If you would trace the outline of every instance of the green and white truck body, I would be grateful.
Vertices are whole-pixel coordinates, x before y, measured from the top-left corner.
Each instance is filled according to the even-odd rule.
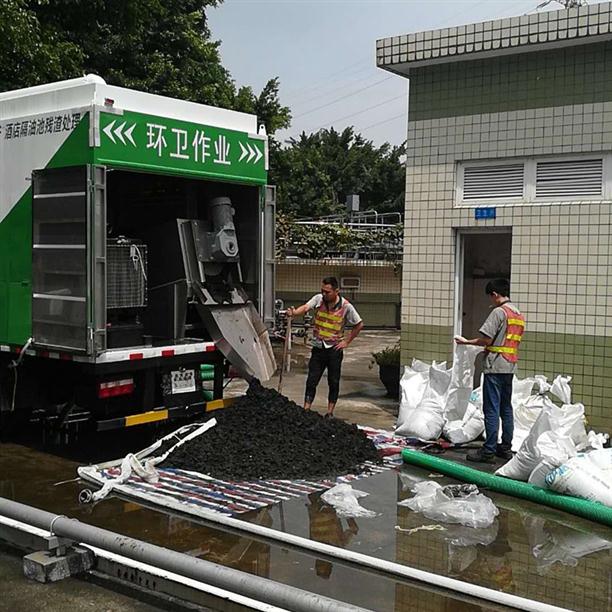
[[[29,420],[53,420],[61,425],[83,422],[102,428],[135,423],[163,419],[158,415],[173,411],[179,416],[202,409],[201,384],[194,384],[202,365],[213,371],[215,400],[222,396],[224,329],[231,335],[233,325],[213,322],[214,331],[191,312],[197,299],[206,305],[247,303],[258,310],[266,323],[274,321],[274,189],[267,186],[268,139],[256,116],[108,85],[99,76],[89,76],[0,94],[0,410],[28,415]],[[197,292],[188,269],[185,235],[192,236]],[[224,352],[227,356],[241,338],[231,338]],[[211,279],[221,279],[224,292],[215,292]]]

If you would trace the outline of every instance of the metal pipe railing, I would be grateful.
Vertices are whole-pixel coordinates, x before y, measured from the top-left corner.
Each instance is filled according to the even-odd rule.
[[[0,515],[43,529],[78,543],[94,547],[192,579],[288,610],[299,612],[366,612],[365,609],[267,579],[256,576],[145,542],[68,518],[62,515],[57,515],[0,497]]]
[[[202,511],[202,518],[213,525],[221,525],[235,531],[254,535],[259,538],[281,543],[299,549],[398,578],[411,580],[449,590],[449,596],[455,593],[515,609],[533,612],[570,612],[564,608],[484,587],[437,574],[337,547],[209,511]],[[59,535],[150,563],[148,559],[130,556],[133,552],[123,541],[134,542],[147,549],[151,548],[162,552],[154,555],[152,564],[180,574],[174,566],[167,566],[170,558],[186,556],[175,552],[68,519],[0,498],[0,514],[44,528],[53,523],[53,532]],[[211,575],[198,575],[200,579],[208,583],[231,589],[236,578],[229,578],[221,582],[214,571]],[[273,601],[261,596],[259,589],[244,591],[245,595],[287,608],[286,596]],[[359,610],[354,607],[329,600],[341,608],[325,607],[326,603],[307,608],[289,607],[296,610]],[[105,536],[101,545],[85,540],[81,535],[102,532]],[[243,573],[198,559],[187,557],[191,561],[210,565],[228,572]],[[71,523],[85,528],[85,532],[70,530]],[[106,540],[110,535],[112,548],[108,548]],[[303,599],[296,596],[296,603],[304,603]],[[320,597],[313,594],[299,591],[307,596]],[[185,572],[186,577],[198,577]],[[266,581],[271,583],[276,589],[276,582]],[[19,513],[28,511],[24,517]],[[263,595],[268,594],[264,588]],[[244,575],[252,579],[256,577]]]
[[[222,526],[236,533],[248,534],[262,540],[281,543],[304,552],[313,553],[360,568],[380,572],[397,579],[415,581],[428,586],[433,586],[449,591],[450,598],[455,593],[515,609],[533,612],[568,612],[567,609],[462,581],[405,565],[337,547],[238,519],[211,511],[201,510],[198,518],[213,526]]]

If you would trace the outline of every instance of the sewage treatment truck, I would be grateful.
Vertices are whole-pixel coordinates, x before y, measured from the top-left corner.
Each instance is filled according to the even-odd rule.
[[[0,94],[0,412],[1,422],[40,423],[57,434],[87,429],[103,430],[186,417],[223,405],[223,383],[229,361],[242,377],[268,379],[276,369],[266,327],[274,318],[274,188],[267,185],[268,139],[256,116],[108,85],[95,75]]]

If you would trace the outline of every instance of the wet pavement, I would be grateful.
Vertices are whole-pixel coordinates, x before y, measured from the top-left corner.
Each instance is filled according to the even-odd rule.
[[[21,559],[13,553],[0,548],[0,610],[9,610],[13,612],[64,612],[78,610],[90,610],[98,612],[158,612],[170,608],[161,608],[141,602],[121,593],[111,593],[105,588],[85,580],[72,578],[53,584],[42,584],[26,579],[23,575]]]
[[[318,494],[295,499],[240,517],[273,528],[417,568],[575,610],[604,612],[612,609],[612,529],[556,510],[488,491],[501,513],[489,529],[476,529],[440,523],[444,530],[415,530],[436,523],[396,503],[410,495],[409,488],[415,480],[431,477],[426,471],[407,465],[356,482],[353,486],[370,494],[361,500],[362,505],[378,513],[375,518],[350,520],[340,519],[332,509],[320,502]],[[453,598],[432,586],[425,588],[373,573],[205,526],[183,516],[173,516],[111,497],[93,506],[80,506],[76,497],[83,486],[75,481],[53,486],[60,481],[74,479],[78,461],[116,458],[125,450],[136,450],[147,445],[145,433],[128,432],[72,451],[73,459],[15,444],[0,444],[0,496],[77,518],[85,522],[377,611],[439,610],[468,611],[492,609]],[[345,374],[337,416],[367,425],[390,428],[397,403],[387,399],[367,356],[373,344],[366,336],[363,347],[345,361]],[[286,378],[284,392],[299,402],[304,384],[303,366],[298,360],[305,349],[293,351],[298,355],[292,374]],[[0,590],[5,594],[6,564],[0,556]],[[85,594],[76,598],[82,606],[63,609],[83,609],[91,607]],[[324,381],[315,408],[325,409]],[[148,609],[112,607],[96,606],[91,609]],[[445,484],[453,480],[435,476],[436,481]],[[376,338],[380,345],[393,336]],[[0,605],[11,603],[10,594]]]

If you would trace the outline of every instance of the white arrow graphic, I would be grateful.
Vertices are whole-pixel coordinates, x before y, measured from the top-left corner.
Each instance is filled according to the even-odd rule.
[[[241,151],[239,162],[246,158],[246,163],[252,163],[256,164],[263,156],[262,151],[254,144],[247,142],[246,145],[239,141],[238,143],[240,147]]]
[[[115,120],[112,120],[102,131],[106,134],[113,144],[115,143],[115,139],[113,138],[112,131],[113,125],[114,127]]]
[[[250,143],[247,143],[247,147],[249,151],[249,156],[247,161],[250,162],[251,162],[253,158],[256,154],[252,147],[251,147]]]
[[[239,145],[241,149],[242,153],[239,159],[239,162],[243,160],[244,158],[248,153],[247,149],[245,148],[243,144],[239,141]]]
[[[126,122],[123,122],[122,124],[117,127],[114,131],[114,133],[121,142],[124,146],[125,145],[125,141],[123,136],[122,131],[126,124]]]
[[[125,131],[124,135],[133,146],[137,146],[132,136],[132,133],[136,126],[136,124],[133,124],[130,128]]]

